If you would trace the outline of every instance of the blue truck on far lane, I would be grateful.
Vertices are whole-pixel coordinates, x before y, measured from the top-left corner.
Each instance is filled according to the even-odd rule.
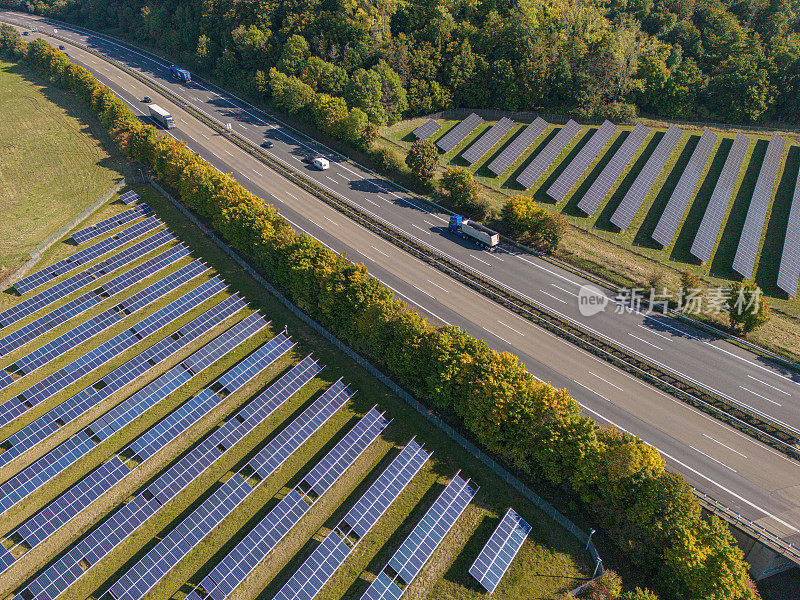
[[[179,67],[175,65],[170,65],[170,72],[172,77],[184,83],[191,83],[191,75],[189,71],[185,69]]]

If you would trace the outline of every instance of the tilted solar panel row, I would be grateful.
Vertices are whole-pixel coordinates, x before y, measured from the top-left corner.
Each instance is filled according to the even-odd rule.
[[[373,408],[315,465],[311,472],[264,517],[222,560],[200,584],[214,598],[223,598],[231,593],[288,533],[331,486],[377,438],[389,422]],[[308,494],[321,479],[326,482],[317,495]],[[321,472],[330,473],[330,479],[319,477]]]
[[[561,153],[580,131],[583,127],[573,120],[569,120],[543,149],[537,155],[521,173],[515,180],[526,189],[531,188],[557,158]]]
[[[450,151],[478,127],[483,122],[483,118],[474,113],[472,113],[465,119],[460,122],[436,141],[436,145],[445,153]]]
[[[119,198],[124,204],[129,205],[135,202],[141,198],[134,190],[129,190],[121,195]]]
[[[274,597],[275,600],[312,600],[319,592],[365,535],[366,535],[419,471],[430,456],[412,439],[399,454],[351,508],[343,519],[332,530],[323,541],[295,572]],[[213,591],[205,590],[214,598],[223,597],[221,593],[217,594]]]
[[[26,589],[43,598],[54,598],[84,574],[79,562],[90,552],[94,564],[114,548],[128,533],[132,533],[138,526],[155,513],[164,504],[174,497],[223,454],[207,439],[193,449],[156,479],[147,489],[147,493],[140,493],[130,502],[121,507],[108,521],[102,524],[35,579]],[[331,401],[330,394],[327,392],[311,406],[318,406],[315,410],[308,409],[292,422],[299,424],[301,431],[309,423],[309,419],[323,412]],[[298,448],[306,439],[299,436],[291,436]],[[125,527],[125,535],[119,535],[117,527]],[[248,430],[253,428],[258,424],[252,424]],[[344,404],[349,396],[340,402]],[[345,388],[340,386],[339,391]]]
[[[151,304],[168,293],[202,274],[208,269],[201,261],[197,260],[141,291],[122,303],[99,314],[14,362],[12,366],[15,372],[27,375],[66,353],[72,351],[78,346],[111,327],[134,312]],[[132,310],[128,309],[129,302],[136,307]]]
[[[581,149],[575,157],[547,190],[547,194],[557,202],[562,202],[575,185],[580,177],[584,173],[617,131],[616,125],[607,120],[594,132],[589,140]]]
[[[529,125],[511,141],[511,143],[488,165],[488,169],[496,175],[500,175],[508,169],[535,141],[548,127],[548,123],[538,116],[535,121]]]
[[[513,128],[515,124],[513,120],[503,117],[498,121],[476,141],[466,150],[462,153],[462,157],[472,165],[481,158],[493,147]]]
[[[189,254],[189,250],[180,244],[105,283],[98,289],[86,293],[59,307],[15,331],[0,339],[0,356],[7,354],[15,350],[64,323],[84,313],[101,302],[106,298],[117,294],[166,268]]]
[[[785,141],[779,134],[773,133],[767,148],[763,163],[757,179],[734,259],[731,267],[746,279],[752,278],[768,210],[771,203],[783,152]]]
[[[674,237],[682,217],[696,189],[717,139],[717,135],[706,127],[662,214],[652,235],[653,239],[664,247],[668,246]]]
[[[400,599],[405,588],[401,588],[395,581],[399,580],[407,585],[413,581],[478,491],[469,486],[469,480],[465,481],[457,473],[421,520],[390,559],[387,566],[376,578],[362,596],[362,600],[381,600],[385,598]]]
[[[96,469],[45,508],[23,524],[16,533],[32,547],[51,534],[105,492],[112,485],[130,472],[129,468],[124,466],[117,456]],[[222,399],[209,389],[215,384],[210,384],[205,390],[179,407],[133,442],[121,455],[133,450],[142,462],[132,468],[135,469],[171,441],[188,429],[220,403]],[[253,366],[259,366],[261,372],[291,348],[294,344],[280,333],[245,359],[233,367],[239,377],[244,372],[253,372]],[[266,323],[255,313],[220,336],[236,340],[241,338],[242,331],[254,333],[262,328]],[[107,473],[112,471],[121,473],[112,483]],[[147,448],[147,452],[136,452],[141,447]],[[106,484],[96,484],[97,480]]]
[[[20,414],[20,409],[27,409],[49,399],[109,361],[115,359],[122,353],[192,311],[224,289],[226,285],[216,277],[190,291],[161,309],[97,347],[28,388],[10,401],[0,405],[0,424],[5,424]],[[175,332],[174,336],[183,334]]]
[[[169,343],[168,349],[152,347],[134,359],[123,365],[101,380],[105,385],[101,387],[96,385],[59,405],[66,417],[73,418],[148,372],[157,366],[160,361],[244,308],[245,302],[235,296],[221,302],[207,311],[179,330],[186,334],[175,339],[171,337],[161,340]],[[80,458],[95,445],[85,430],[61,444],[0,486],[0,510],[5,510],[57,475],[64,469]],[[149,352],[153,349],[162,356],[157,362]]]
[[[682,130],[675,125],[671,125],[661,139],[610,218],[611,222],[622,230],[627,229],[658,178],[664,169],[669,158],[673,153],[683,134]]]
[[[15,562],[15,559],[11,552],[3,546],[0,546],[0,574],[4,571]]]
[[[419,140],[423,140],[428,138],[440,129],[440,124],[433,120],[434,119],[430,119],[418,127],[412,132],[415,137]]]
[[[101,221],[91,226],[75,232],[70,237],[78,244],[84,243],[141,217],[147,216],[153,212],[151,208],[146,204],[142,204],[122,212],[114,216]]]
[[[691,254],[705,262],[709,261],[717,238],[719,235],[723,220],[751,140],[742,133],[737,133],[704,214],[690,250]]]
[[[152,216],[143,221],[135,224],[118,233],[53,264],[16,282],[13,286],[18,293],[23,294],[42,286],[55,278],[71,272],[90,262],[95,260],[163,225],[162,221],[158,217]]]
[[[595,212],[629,164],[648,136],[650,132],[648,128],[640,123],[633,129],[578,203],[578,207],[585,213],[590,216]]]
[[[532,527],[513,510],[509,508],[476,559],[470,567],[469,572],[488,592],[493,593],[510,566],[530,532]]]
[[[147,254],[169,243],[175,239],[171,233],[165,230],[157,233],[126,249],[104,261],[72,276],[0,313],[0,327],[6,327],[23,319],[33,314],[39,310],[56,302],[74,292],[92,284],[96,279],[110,274],[126,265],[138,260]]]
[[[777,279],[778,287],[792,297],[797,296],[798,282],[800,278],[800,173],[796,183],[788,219],[786,232]]]

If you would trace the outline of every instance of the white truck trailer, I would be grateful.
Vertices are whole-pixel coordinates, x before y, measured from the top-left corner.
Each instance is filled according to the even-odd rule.
[[[174,120],[170,113],[155,103],[148,106],[150,114],[150,116],[166,129],[169,129],[175,127]]]
[[[496,232],[474,221],[472,221],[460,215],[454,215],[450,217],[448,229],[453,233],[458,236],[471,239],[479,246],[491,249],[499,244],[499,234]]]

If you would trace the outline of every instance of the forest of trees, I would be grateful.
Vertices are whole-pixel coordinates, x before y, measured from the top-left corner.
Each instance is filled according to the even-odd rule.
[[[312,89],[297,88],[307,95],[312,91],[343,100],[376,124],[453,107],[483,107],[568,114],[587,119],[626,119],[636,111],[671,118],[711,119],[728,122],[796,121],[800,112],[800,0],[414,0],[3,0],[0,4],[51,16],[133,39],[239,90],[268,99],[271,79],[282,74]]]

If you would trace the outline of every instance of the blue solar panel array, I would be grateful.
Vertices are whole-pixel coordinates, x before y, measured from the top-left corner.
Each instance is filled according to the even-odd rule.
[[[0,424],[4,424],[17,417],[31,407],[51,398],[86,375],[157,332],[196,308],[225,289],[224,283],[216,278],[212,278],[129,328],[33,385],[11,400],[0,405]],[[144,352],[155,359],[154,349],[157,345]],[[180,329],[172,337],[185,335]]]
[[[583,146],[575,157],[547,190],[547,194],[557,202],[563,201],[582,175],[586,172],[592,162],[596,159],[600,152],[617,131],[616,125],[606,120],[594,133],[587,143]]]
[[[493,147],[513,128],[515,124],[513,120],[503,117],[498,121],[486,132],[466,150],[462,153],[462,157],[471,164],[475,163],[488,152]]]
[[[346,436],[317,463],[310,473],[265,516],[222,560],[200,584],[212,598],[224,600],[311,508],[314,504],[344,473],[377,437],[388,424],[387,420],[373,408],[348,432]]]
[[[245,303],[237,297],[231,297],[213,307],[180,329],[181,335],[167,338],[116,369],[102,379],[105,385],[99,388],[95,385],[72,397],[47,414],[54,417],[60,409],[65,421],[73,419],[126,385],[142,376],[172,354],[215,326],[221,323],[244,307]],[[61,444],[0,486],[0,511],[4,511],[54,477],[83,456],[94,447],[89,431],[83,431]]]
[[[569,120],[552,139],[537,155],[517,177],[516,181],[526,189],[532,187],[558,157],[561,153],[580,131],[582,126],[577,123],[573,120]]]
[[[341,565],[358,543],[377,522],[430,457],[413,439],[382,473],[327,536],[321,545],[316,548],[275,596],[273,600],[312,600]],[[211,598],[219,598],[221,594],[215,595],[212,591]]]
[[[100,288],[82,295],[35,320],[19,329],[0,339],[0,356],[7,354],[15,350],[64,323],[82,314],[103,301],[106,296],[110,297],[117,294],[168,267],[189,254],[188,249],[180,244],[148,260],[136,267],[108,281]]]
[[[144,216],[150,215],[153,211],[147,204],[142,204],[131,209],[122,212],[114,216],[99,222],[87,228],[75,232],[70,236],[77,244],[81,244],[93,239]]]
[[[532,529],[530,525],[510,507],[477,558],[471,566],[469,572],[489,593],[493,593]]]
[[[430,558],[435,550],[478,491],[469,486],[469,480],[464,481],[457,473],[389,561],[387,567],[376,578],[362,596],[362,600],[382,600],[386,598],[399,599],[406,588],[401,588],[397,580],[407,585],[416,577]]]
[[[18,293],[23,294],[38,288],[58,277],[71,272],[90,262],[95,260],[163,225],[162,221],[158,217],[152,216],[147,219],[133,225],[113,236],[105,239],[41,270],[14,283],[13,287]]]
[[[472,112],[470,115],[455,126],[436,141],[438,148],[444,152],[449,152],[480,125],[484,121],[483,118]]]
[[[28,375],[66,353],[74,351],[76,347],[116,324],[137,310],[148,306],[172,291],[202,274],[207,268],[202,261],[197,260],[171,274],[154,284],[132,296],[118,305],[99,314],[14,362],[12,368],[16,373]],[[134,310],[129,310],[127,306],[134,306]]]
[[[165,230],[153,235],[116,254],[110,258],[72,276],[0,313],[0,327],[6,327],[23,319],[69,295],[74,292],[92,284],[97,279],[107,275],[141,258],[151,252],[175,239],[171,233]]]
[[[129,205],[135,202],[141,198],[134,190],[129,190],[121,195],[119,198],[122,203]]]
[[[488,166],[488,169],[498,176],[507,170],[535,141],[548,127],[548,123],[538,116],[535,121],[529,125],[518,135],[511,142]]]

